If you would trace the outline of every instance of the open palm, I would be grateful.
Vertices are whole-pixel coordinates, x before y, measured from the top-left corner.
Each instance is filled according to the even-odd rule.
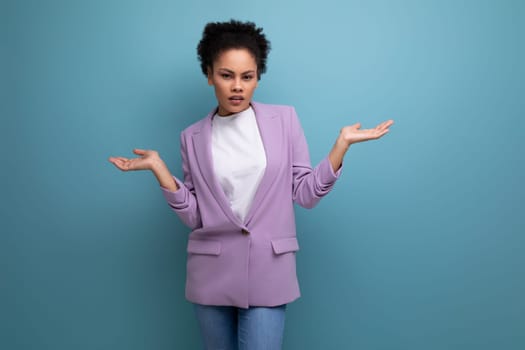
[[[388,120],[378,125],[374,128],[368,129],[361,129],[361,123],[356,123],[356,124],[344,127],[341,130],[341,137],[349,144],[361,142],[378,139],[384,135],[389,132],[389,127],[394,123],[393,120]]]
[[[134,154],[141,156],[136,158],[114,157],[110,157],[109,160],[112,163],[118,168],[123,171],[144,170],[151,170],[155,162],[156,162],[160,159],[159,155],[157,151],[150,150],[134,149],[133,152]]]

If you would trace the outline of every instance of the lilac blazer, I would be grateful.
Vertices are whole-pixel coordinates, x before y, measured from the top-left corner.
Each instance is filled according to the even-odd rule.
[[[295,253],[299,249],[296,233],[293,202],[310,209],[330,190],[339,176],[341,168],[335,174],[327,157],[312,170],[307,144],[301,127],[293,107],[263,104],[252,102],[267,158],[267,167],[244,222],[235,216],[213,170],[211,147],[211,129],[214,110],[203,119],[186,128],[181,134],[181,149],[184,181],[174,178],[180,188],[175,192],[161,188],[169,205],[186,225],[191,228],[187,248],[187,265],[186,296],[189,301],[209,305],[228,305],[246,308],[250,306],[275,306],[291,302],[300,296],[296,270]]]

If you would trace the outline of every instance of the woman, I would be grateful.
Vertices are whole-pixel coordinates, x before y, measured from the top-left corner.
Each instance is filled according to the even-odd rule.
[[[262,104],[251,100],[265,67],[270,45],[263,32],[252,23],[232,20],[228,22],[208,23],[198,46],[198,54],[202,70],[215,92],[218,104],[209,115],[185,129],[181,134],[181,149],[184,181],[174,178],[156,151],[135,149],[136,158],[110,157],[110,162],[123,171],[138,170],[149,170],[153,172],[169,205],[192,231],[189,236],[188,246],[186,298],[193,303],[206,349],[281,349],[286,304],[298,298],[300,294],[295,270],[295,253],[299,248],[296,236],[293,202],[310,209],[329,192],[340,174],[343,158],[351,144],[379,138],[388,132],[393,121],[389,120],[372,129],[361,130],[359,124],[343,127],[327,157],[314,168],[311,167],[307,145],[300,124],[292,107]]]

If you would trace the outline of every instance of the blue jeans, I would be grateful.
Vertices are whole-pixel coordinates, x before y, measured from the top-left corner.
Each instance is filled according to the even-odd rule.
[[[286,304],[275,307],[251,307],[247,309],[227,306],[213,306],[194,304],[195,313],[199,324],[205,349],[208,350],[281,350],[284,330]]]

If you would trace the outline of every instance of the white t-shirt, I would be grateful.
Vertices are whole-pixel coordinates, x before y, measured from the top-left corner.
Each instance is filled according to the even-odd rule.
[[[222,117],[215,113],[212,122],[212,154],[214,171],[235,215],[243,222],[249,210],[259,184],[263,176],[266,166],[266,156],[253,109],[250,106],[247,110],[228,116]]]

